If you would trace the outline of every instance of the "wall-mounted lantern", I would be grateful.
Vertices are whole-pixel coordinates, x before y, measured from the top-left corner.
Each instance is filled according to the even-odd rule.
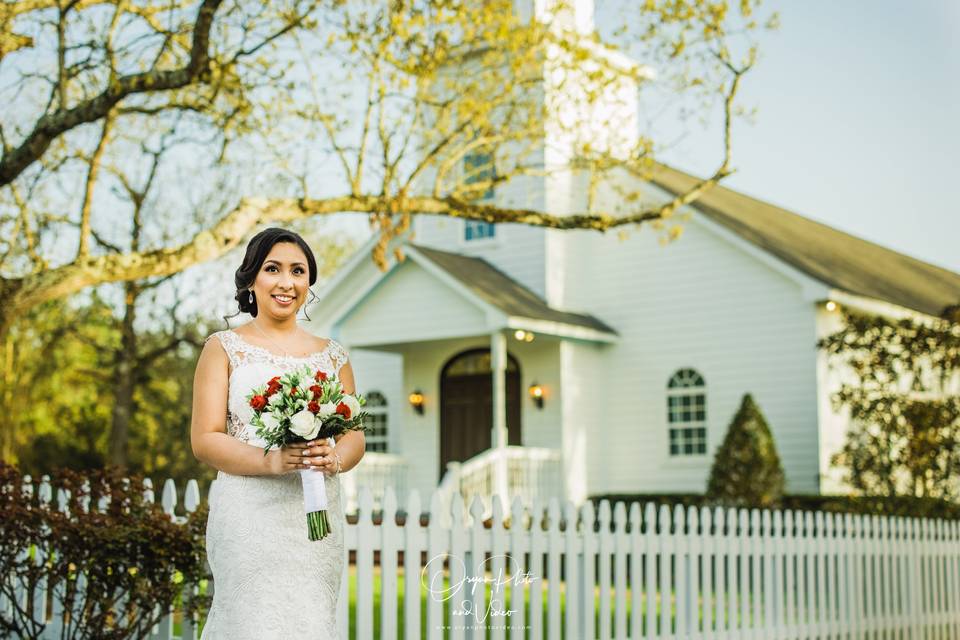
[[[530,396],[538,409],[542,409],[544,401],[543,392],[543,388],[535,382],[529,387],[529,392]]]
[[[424,398],[420,390],[414,390],[409,396],[409,401],[414,410],[420,415],[423,415],[424,411],[424,405],[423,407]]]

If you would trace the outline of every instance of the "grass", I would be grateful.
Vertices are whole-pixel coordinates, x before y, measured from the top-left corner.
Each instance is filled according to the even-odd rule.
[[[374,567],[373,592],[373,638],[381,638],[381,599],[382,583],[379,567]],[[444,624],[459,624],[463,625],[480,624],[487,626],[485,637],[490,638],[489,625],[503,624],[509,627],[511,623],[508,615],[495,621],[492,615],[479,623],[471,616],[462,618],[457,622],[451,622],[449,604],[445,602],[443,609]],[[348,588],[350,620],[350,640],[355,640],[356,636],[355,626],[357,601],[356,567],[350,566]],[[397,621],[398,637],[404,637],[404,573],[402,567],[398,569],[397,594]],[[421,588],[420,599],[420,616],[421,638],[426,638],[427,628],[426,609],[429,595],[425,588]],[[559,618],[562,637],[566,632],[566,591],[564,582],[559,582],[560,614]],[[549,580],[537,578],[543,582],[542,625],[545,631],[548,624],[548,603],[550,584]],[[524,623],[529,626],[530,612],[530,590],[528,585],[524,590]],[[594,593],[595,627],[599,627],[600,615],[600,588],[596,586]],[[509,584],[501,591],[503,602],[503,609],[510,609],[513,585]],[[628,620],[632,610],[631,595],[628,589],[627,597],[627,612]],[[611,589],[611,629],[614,629],[613,589]],[[485,602],[489,604],[492,585],[486,585],[485,594]],[[444,587],[449,589],[449,576],[445,574]],[[657,618],[661,614],[657,600]],[[449,630],[444,630],[444,637],[449,636]],[[645,615],[645,608],[640,614]],[[458,603],[462,598],[456,597]]]
[[[379,565],[373,568],[372,638],[381,638],[382,616],[381,606],[382,598],[382,581]],[[355,640],[357,636],[357,574],[355,565],[350,565],[348,570],[349,640]],[[496,624],[517,625],[509,617],[497,618],[490,616],[480,622],[474,622],[473,616],[464,616],[452,621],[449,601],[443,603],[443,624],[454,624],[465,625],[478,624],[486,626],[485,637],[489,639],[491,632],[488,626]],[[404,605],[405,589],[403,567],[397,567],[397,593],[396,604],[397,638],[404,638],[405,609]],[[427,606],[429,595],[426,588],[420,587],[420,637],[424,640],[427,636]],[[559,585],[560,619],[561,637],[566,637],[566,594],[565,583],[561,581]],[[542,626],[545,632],[548,625],[548,605],[550,580],[538,578],[542,583]],[[599,635],[600,611],[600,587],[594,587],[594,631]],[[529,585],[524,590],[524,623],[529,626],[530,614],[530,590]],[[501,594],[504,609],[510,609],[513,584],[505,586]],[[632,614],[632,595],[629,587],[625,596],[628,625]],[[611,614],[610,625],[612,631],[615,627],[614,590],[610,589]],[[492,585],[486,584],[485,589],[485,602],[489,604]],[[645,618],[647,603],[644,595],[639,614]],[[655,618],[659,620],[661,613],[659,597],[656,602]],[[181,635],[181,625],[177,615],[174,634]],[[671,593],[671,620],[676,616],[675,604]],[[449,574],[444,573],[444,589],[450,589]],[[463,597],[455,597],[457,609]],[[444,629],[443,637],[449,637],[449,629]],[[464,584],[464,590],[469,590],[469,584]]]

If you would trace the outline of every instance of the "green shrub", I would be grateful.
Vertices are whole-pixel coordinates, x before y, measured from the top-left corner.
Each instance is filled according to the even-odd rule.
[[[771,432],[759,408],[750,395],[746,394],[729,427],[723,443],[717,450],[706,491],[707,498],[718,504],[729,506],[770,508],[779,505],[784,493],[785,480],[784,474]]]
[[[4,594],[25,594],[12,602],[11,610],[0,610],[0,636],[37,639],[43,634],[44,626],[33,621],[33,603],[39,589],[45,589],[70,614],[62,634],[57,628],[57,638],[145,638],[184,589],[201,578],[204,570],[203,539],[206,513],[199,511],[191,515],[183,525],[175,522],[157,505],[144,499],[144,485],[139,478],[126,479],[115,470],[80,473],[62,470],[54,484],[54,493],[58,488],[67,492],[66,509],[58,509],[56,494],[48,505],[23,487],[23,478],[17,469],[0,461],[0,588]],[[185,606],[191,613],[200,605],[199,601],[188,596]]]

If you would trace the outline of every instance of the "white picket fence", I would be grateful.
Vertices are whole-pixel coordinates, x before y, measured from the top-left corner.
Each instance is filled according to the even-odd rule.
[[[601,502],[596,514],[592,503],[562,505],[555,499],[525,508],[518,496],[506,515],[496,497],[488,508],[476,497],[467,510],[459,493],[453,496],[450,519],[431,517],[423,527],[419,493],[409,493],[404,524],[397,524],[397,503],[392,489],[388,487],[380,511],[374,512],[371,491],[361,486],[357,520],[345,526],[345,552],[355,552],[355,562],[347,567],[341,584],[338,617],[342,638],[374,639],[375,576],[380,585],[377,638],[477,638],[582,639],[695,638],[703,640],[745,638],[759,640],[817,638],[960,638],[960,523],[952,521],[792,512],[629,505]],[[161,498],[167,512],[174,515],[177,491],[169,480]],[[154,632],[153,638],[173,638],[173,611]],[[185,505],[189,511],[199,505],[199,489],[193,480],[187,487]],[[349,610],[349,572],[355,572],[356,604],[352,617]],[[186,620],[182,638],[197,638],[198,626]],[[441,496],[434,492],[429,513],[437,513]],[[49,637],[58,637],[56,610]],[[401,579],[405,597],[397,596]]]

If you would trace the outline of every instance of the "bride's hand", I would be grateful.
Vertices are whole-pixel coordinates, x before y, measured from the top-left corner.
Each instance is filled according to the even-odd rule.
[[[306,454],[306,444],[302,443],[297,443],[284,446],[278,449],[274,449],[267,454],[269,472],[273,475],[280,475],[303,469],[310,468],[309,459],[305,458]]]
[[[305,447],[303,455],[304,457],[305,466],[322,471],[328,476],[336,474],[338,466],[334,451],[334,447],[330,445],[328,440],[310,441],[304,445],[298,445]]]

